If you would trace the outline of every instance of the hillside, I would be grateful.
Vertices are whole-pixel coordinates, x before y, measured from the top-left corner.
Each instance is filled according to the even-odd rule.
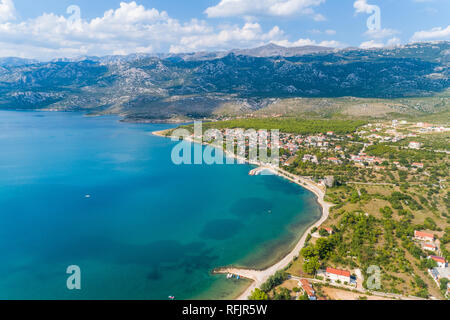
[[[449,87],[449,62],[450,42],[431,43],[414,44],[388,49],[349,49],[332,51],[328,48],[314,47],[286,48],[272,45],[246,50],[236,50],[229,52],[150,56],[137,54],[129,56],[90,57],[46,62],[9,58],[0,60],[0,107],[10,109],[86,110],[94,114],[121,114],[128,120],[158,120],[215,117],[224,110],[232,110],[233,114],[246,114],[263,109],[271,105],[274,99],[317,98],[337,98],[350,96],[371,99],[391,99],[434,96],[443,92]],[[433,108],[425,112],[434,112]]]

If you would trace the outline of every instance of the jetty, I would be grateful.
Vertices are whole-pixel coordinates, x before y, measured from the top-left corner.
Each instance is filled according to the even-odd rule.
[[[249,174],[250,176],[265,175],[275,175],[276,173],[271,167],[267,166],[260,166],[260,167],[250,170]]]

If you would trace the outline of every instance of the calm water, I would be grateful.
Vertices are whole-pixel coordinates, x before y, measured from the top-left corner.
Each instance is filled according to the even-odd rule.
[[[232,298],[248,283],[210,275],[210,269],[226,265],[265,267],[288,251],[306,228],[318,218],[320,211],[312,194],[275,176],[248,176],[249,165],[177,166],[171,163],[171,149],[176,144],[168,139],[152,136],[150,132],[171,126],[120,123],[116,117],[88,118],[76,113],[13,112],[0,111],[0,299],[165,299],[172,294],[178,299],[213,298]],[[77,264],[82,270],[82,291],[69,291],[66,287],[66,267]]]

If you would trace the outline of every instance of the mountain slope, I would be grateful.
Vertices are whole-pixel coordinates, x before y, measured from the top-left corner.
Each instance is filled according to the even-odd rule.
[[[162,57],[153,57],[146,55],[95,57],[39,63],[9,60],[4,64],[0,59],[0,108],[15,108],[69,110],[89,110],[95,113],[116,113],[134,119],[164,119],[182,117],[194,118],[212,116],[218,108],[240,105],[239,109],[251,112],[264,106],[266,99],[305,97],[335,97],[352,96],[370,98],[392,98],[430,96],[449,88],[449,63],[450,42],[414,44],[390,49],[374,49],[370,50],[350,49],[335,51],[320,47],[284,48],[272,44],[258,48],[231,52],[223,56],[202,58],[203,54],[197,56],[173,55]]]

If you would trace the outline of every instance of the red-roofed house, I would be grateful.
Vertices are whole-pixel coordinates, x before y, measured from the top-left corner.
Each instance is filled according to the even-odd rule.
[[[436,245],[435,245],[431,243],[426,243],[423,245],[423,249],[425,250],[432,251],[436,251],[437,249]]]
[[[431,242],[434,241],[434,236],[433,234],[420,231],[415,230],[414,235],[415,239],[423,241],[427,241]]]
[[[338,280],[344,283],[350,284],[351,282],[351,273],[348,271],[332,268],[327,267],[326,270],[325,276],[329,279],[333,281],[338,281]]]
[[[319,230],[323,230],[327,231],[331,236],[333,233],[333,229],[328,227],[319,227]]]
[[[443,257],[433,256],[429,256],[428,259],[431,259],[437,262],[438,266],[438,267],[442,268],[446,268],[447,266],[447,264],[444,258]]]
[[[309,299],[312,300],[316,300],[315,292],[313,288],[309,282],[309,281],[305,279],[301,279],[300,281],[302,288],[308,296]]]
[[[334,157],[330,157],[329,156],[328,161],[332,162],[336,164],[340,164],[343,162],[338,159],[339,158]]]

